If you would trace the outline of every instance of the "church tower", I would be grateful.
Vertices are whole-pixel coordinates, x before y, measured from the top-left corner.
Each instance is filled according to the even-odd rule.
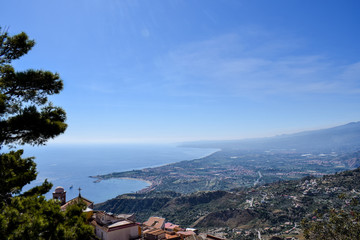
[[[58,186],[53,193],[53,199],[55,200],[59,200],[61,205],[64,205],[66,202],[66,192],[63,187],[59,186]]]

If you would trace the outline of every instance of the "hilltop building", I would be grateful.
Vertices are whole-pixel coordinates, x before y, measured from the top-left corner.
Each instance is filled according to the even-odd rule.
[[[143,232],[143,238],[146,240],[159,240],[166,239],[166,233],[165,231],[161,229],[154,228],[152,229],[148,229]]]
[[[142,224],[143,236],[143,240],[198,240],[202,240],[196,233],[196,229],[184,229],[177,225],[173,224],[169,222],[165,223],[165,219],[160,217],[150,217],[147,221]]]
[[[134,215],[116,215],[109,213],[99,211],[95,213],[95,219],[90,223],[95,229],[95,233],[98,238],[102,240],[115,240],[122,239],[120,240],[138,239],[141,234],[141,229],[139,225],[134,221]]]
[[[168,222],[166,224],[165,222],[165,227],[164,227],[166,231],[175,232],[182,230],[179,225],[176,225],[172,223]]]
[[[53,199],[59,201],[61,205],[64,205],[66,202],[66,192],[63,187],[59,186],[58,186],[53,193]]]
[[[65,211],[67,207],[73,204],[79,203],[81,202],[85,204],[88,210],[89,209],[93,209],[94,205],[94,202],[91,201],[83,197],[79,194],[79,196],[70,200],[65,203],[66,204],[61,205],[61,210],[64,211]]]
[[[94,206],[94,202],[91,201],[81,196],[80,190],[82,190],[79,187],[79,193],[78,197],[72,199],[66,202],[66,192],[63,187],[59,186],[58,186],[53,193],[53,198],[54,200],[58,200],[60,202],[61,210],[64,211],[65,211],[67,207],[73,204],[82,202],[83,203],[85,204],[87,208],[85,211],[86,212],[91,212]]]
[[[151,217],[147,220],[149,221],[144,222],[143,225],[149,227],[160,229],[164,230],[165,224],[165,220],[164,218],[156,217]]]

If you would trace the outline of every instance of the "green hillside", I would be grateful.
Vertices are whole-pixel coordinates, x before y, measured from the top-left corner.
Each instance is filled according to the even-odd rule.
[[[300,223],[303,218],[311,219],[315,216],[314,211],[325,212],[332,208],[342,208],[347,206],[348,199],[360,197],[360,168],[353,170],[325,176],[319,178],[311,177],[306,177],[300,180],[287,181],[268,184],[251,188],[237,189],[230,191],[216,191],[200,192],[189,194],[179,194],[170,192],[160,193],[153,192],[146,194],[127,194],[97,205],[96,208],[116,213],[136,213],[139,221],[144,221],[150,216],[161,216],[172,222],[179,224],[185,227],[195,227],[205,231],[223,231],[227,233],[229,238],[246,239],[259,231],[265,236],[276,234],[292,234],[296,236],[301,232]],[[342,200],[338,197],[343,194],[347,195]]]
[[[151,181],[153,185],[135,194],[126,194],[97,205],[95,208],[115,213],[135,213],[139,221],[144,221],[151,216],[161,216],[172,222],[185,227],[194,227],[207,232],[221,232],[231,239],[255,239],[260,234],[265,240],[275,235],[298,237],[302,235],[301,222],[304,218],[316,222],[320,214],[326,213],[331,209],[348,209],[350,199],[359,199],[360,193],[360,123],[356,122],[334,128],[248,141],[234,141],[206,143],[192,146],[209,146],[223,149],[205,158],[179,162],[158,167],[94,176],[98,180],[113,178],[133,178]]]
[[[229,190],[240,187],[249,187],[279,181],[297,179],[310,175],[320,176],[346,170],[350,170],[360,166],[360,152],[331,152],[318,154],[307,152],[303,153],[287,151],[246,152],[237,150],[223,150],[201,159],[197,159],[189,161],[184,161],[163,166],[123,172],[118,172],[93,177],[101,180],[113,178],[126,178],[143,179],[152,182],[152,186],[142,192],[157,191],[172,191],[180,193],[190,193],[201,191]]]

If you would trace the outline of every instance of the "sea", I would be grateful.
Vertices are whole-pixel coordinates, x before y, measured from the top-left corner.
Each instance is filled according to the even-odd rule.
[[[79,190],[82,196],[96,203],[100,203],[125,193],[133,193],[150,185],[145,181],[126,179],[112,179],[96,182],[94,178],[88,177],[103,174],[140,169],[159,166],[185,160],[190,160],[204,157],[217,151],[217,149],[179,147],[175,144],[89,144],[85,145],[77,144],[51,144],[46,146],[34,147],[23,147],[24,151],[23,157],[30,157],[34,156],[37,167],[38,174],[37,179],[24,187],[23,190],[25,191],[44,182],[45,178],[53,184],[53,188],[46,194],[46,198],[51,199],[52,193],[56,187],[61,186],[65,189],[67,201],[79,195]]]

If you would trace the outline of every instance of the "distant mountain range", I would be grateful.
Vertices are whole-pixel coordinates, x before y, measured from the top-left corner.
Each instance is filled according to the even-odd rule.
[[[306,131],[293,134],[286,134],[272,137],[240,140],[214,141],[207,141],[187,142],[182,144],[182,146],[187,147],[215,148],[251,151],[282,150],[288,150],[293,149],[300,152],[307,151],[315,152],[328,151],[352,151],[358,149],[360,146],[360,122],[353,122],[347,124],[331,128],[311,131]]]

